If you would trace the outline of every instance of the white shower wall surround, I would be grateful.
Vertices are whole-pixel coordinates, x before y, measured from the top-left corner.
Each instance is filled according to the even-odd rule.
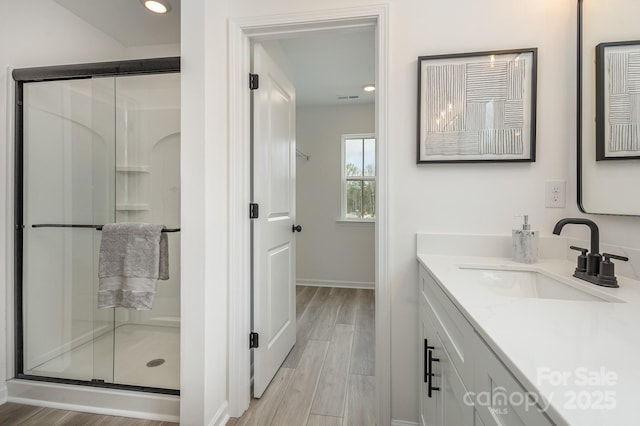
[[[163,224],[170,228],[180,228],[180,73],[169,73],[105,77],[24,83],[23,242],[23,376],[76,380],[104,384],[126,385],[175,391],[179,389],[180,291],[180,232],[168,233],[170,280],[159,282],[153,310],[97,309],[97,263],[101,232],[95,229],[58,227],[31,227],[40,224],[102,224],[112,222],[142,222]],[[11,385],[23,395],[11,399],[42,397],[45,387],[65,386],[20,380]],[[179,403],[168,405],[169,411],[158,410],[158,419],[177,421]],[[159,399],[172,397],[157,395]]]

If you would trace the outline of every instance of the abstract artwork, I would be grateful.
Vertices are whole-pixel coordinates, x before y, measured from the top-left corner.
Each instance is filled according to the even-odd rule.
[[[522,161],[535,162],[536,65],[537,48],[513,50],[418,57],[418,118],[417,163],[443,162]]]
[[[640,158],[640,41],[629,41],[627,42],[601,43],[596,48],[596,160],[608,160]]]

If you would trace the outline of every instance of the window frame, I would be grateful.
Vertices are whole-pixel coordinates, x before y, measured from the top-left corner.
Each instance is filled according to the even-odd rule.
[[[347,197],[347,181],[349,180],[353,181],[374,182],[377,193],[377,179],[378,169],[377,165],[378,149],[377,138],[375,133],[356,133],[354,134],[341,134],[341,161],[340,165],[341,169],[341,208],[339,222],[362,222],[375,223],[377,217],[369,218],[350,218],[346,216],[347,204],[346,195]],[[346,177],[346,141],[352,139],[373,139],[375,147],[375,172],[374,176],[370,176]]]

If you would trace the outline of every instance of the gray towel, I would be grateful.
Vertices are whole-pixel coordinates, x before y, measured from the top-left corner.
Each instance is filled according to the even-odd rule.
[[[113,223],[103,225],[99,257],[99,281],[98,308],[124,307],[139,310],[148,310],[152,309],[158,279],[168,280],[168,242],[166,233],[162,233],[163,225],[159,225],[140,223]]]

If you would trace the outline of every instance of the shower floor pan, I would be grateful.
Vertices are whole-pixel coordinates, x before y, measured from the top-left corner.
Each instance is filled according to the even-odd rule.
[[[153,326],[134,324],[123,324],[115,328],[115,345],[113,333],[109,332],[39,365],[25,373],[31,375],[81,380],[101,379],[108,383],[112,383],[179,390],[180,374],[180,329],[176,327]]]

